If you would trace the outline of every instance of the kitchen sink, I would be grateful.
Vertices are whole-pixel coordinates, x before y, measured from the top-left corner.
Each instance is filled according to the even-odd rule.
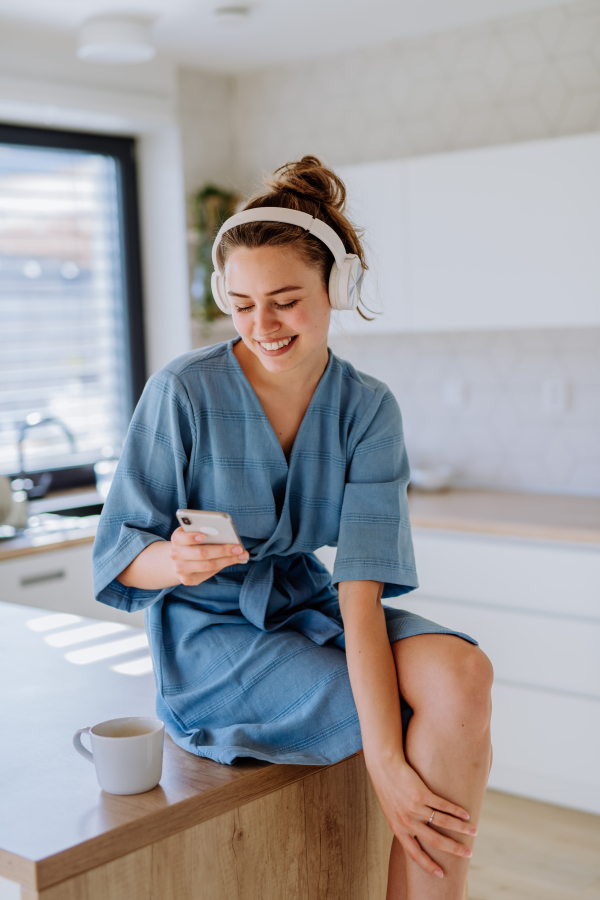
[[[42,499],[29,501],[29,516],[38,516],[51,513],[58,514],[63,517],[86,517],[100,514],[104,503],[104,497],[95,490],[81,491],[64,494],[50,495]]]

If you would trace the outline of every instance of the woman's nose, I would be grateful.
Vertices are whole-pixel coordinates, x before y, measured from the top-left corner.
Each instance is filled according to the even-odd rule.
[[[264,308],[257,306],[255,318],[256,330],[261,337],[267,337],[279,329],[280,325],[276,317],[268,307]]]

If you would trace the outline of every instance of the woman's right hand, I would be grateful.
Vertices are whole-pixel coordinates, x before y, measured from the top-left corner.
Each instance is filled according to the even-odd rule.
[[[172,534],[170,544],[170,556],[177,576],[181,584],[188,586],[195,586],[207,580],[225,567],[241,563],[247,563],[249,555],[242,546],[233,544],[203,544],[205,537],[202,533],[194,532],[186,532],[179,526]]]

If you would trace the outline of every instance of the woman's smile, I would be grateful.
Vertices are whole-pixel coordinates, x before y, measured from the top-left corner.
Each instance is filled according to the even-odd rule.
[[[256,341],[263,354],[270,356],[278,356],[283,355],[292,348],[298,336],[299,335],[293,335],[293,336],[282,338],[276,341]]]

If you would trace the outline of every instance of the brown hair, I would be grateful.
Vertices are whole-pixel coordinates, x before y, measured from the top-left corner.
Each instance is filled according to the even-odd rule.
[[[338,234],[347,252],[357,254],[365,271],[367,266],[361,239],[362,232],[351,223],[344,213],[346,202],[346,188],[341,179],[315,156],[305,156],[299,161],[287,163],[279,168],[262,182],[266,189],[254,195],[242,209],[246,210],[267,207],[282,207],[305,212],[325,222]],[[328,286],[329,276],[334,260],[333,254],[325,244],[299,226],[268,222],[256,222],[237,226],[224,234],[217,250],[217,258],[220,270],[224,271],[227,258],[234,249],[242,247],[252,249],[264,246],[281,246],[288,245],[296,249],[306,262],[320,271],[324,285]],[[360,315],[366,318],[359,307]]]

